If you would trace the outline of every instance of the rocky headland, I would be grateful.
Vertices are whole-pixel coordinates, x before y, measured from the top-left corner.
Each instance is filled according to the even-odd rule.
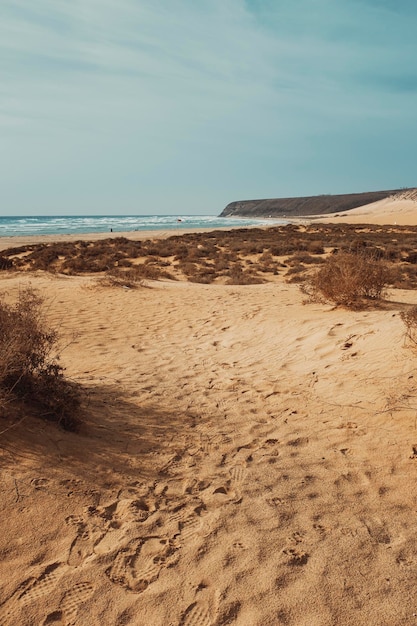
[[[325,215],[348,211],[374,203],[388,198],[405,199],[411,194],[417,195],[417,189],[390,190],[336,195],[329,194],[314,196],[234,201],[228,204],[219,216],[224,217],[253,217],[257,218],[274,217],[272,218]]]

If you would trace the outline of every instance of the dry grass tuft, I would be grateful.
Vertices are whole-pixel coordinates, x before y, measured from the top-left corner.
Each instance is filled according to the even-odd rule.
[[[417,348],[417,306],[413,306],[413,307],[407,310],[400,313],[401,318],[405,326],[405,337],[410,343],[413,347]]]
[[[110,270],[98,280],[100,286],[107,287],[117,287],[133,289],[145,286],[145,282],[141,273],[135,270],[137,268],[127,269],[113,268],[115,269]]]
[[[29,287],[21,291],[16,304],[10,305],[0,298],[0,413],[5,414],[7,408],[19,402],[33,409],[43,417],[57,422],[68,430],[76,430],[80,423],[76,415],[80,402],[79,389],[64,377],[64,369],[59,363],[55,353],[58,339],[57,332],[46,325],[43,312],[43,300]]]
[[[360,308],[364,306],[371,300],[375,301],[383,297],[384,290],[389,280],[389,273],[385,263],[364,254],[355,254],[342,252],[329,257],[326,261],[310,279],[306,290],[313,299],[332,303],[352,308]]]

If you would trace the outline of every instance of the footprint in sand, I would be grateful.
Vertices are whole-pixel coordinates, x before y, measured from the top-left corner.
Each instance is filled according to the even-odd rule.
[[[301,447],[307,446],[310,440],[306,437],[299,437],[288,441],[287,444],[288,446],[296,448]]]
[[[53,563],[46,567],[46,568],[38,578],[31,578],[21,584],[17,590],[13,594],[0,608],[0,626],[6,626],[18,624],[16,617],[22,607],[41,599],[48,595],[57,585],[64,572],[64,570],[61,563]]]
[[[240,503],[242,496],[242,487],[245,481],[247,470],[246,466],[244,462],[239,462],[228,469],[229,479],[224,482],[225,483],[219,485],[213,492],[215,494],[221,494],[229,496],[229,501],[233,503]],[[245,454],[247,457],[247,450],[245,450]]]
[[[284,499],[280,497],[275,496],[275,497],[268,498],[266,499],[266,503],[273,508],[279,507],[280,506],[284,503]]]
[[[50,482],[49,479],[40,477],[41,478],[35,478],[30,481],[30,484],[37,490],[46,490]]]
[[[316,524],[313,524],[313,529],[318,533],[320,538],[325,538],[327,534],[331,531],[331,528],[318,523],[314,523]]]
[[[124,543],[126,535],[126,530],[123,528],[117,528],[119,529],[112,530],[106,533],[102,539],[100,539],[98,543],[94,545],[93,549],[95,554],[99,555],[103,555],[108,554],[117,550]]]
[[[364,523],[371,538],[380,544],[391,544],[391,538],[385,522],[377,518],[370,520],[363,520],[363,524]]]
[[[10,626],[19,623],[16,621],[16,617],[19,611],[18,594],[14,594],[10,599],[0,607],[0,626]]]
[[[61,602],[60,609],[63,616],[62,623],[66,626],[74,626],[77,622],[77,615],[80,607],[93,595],[94,589],[93,585],[89,582],[81,582],[65,593]]]
[[[241,487],[244,483],[247,471],[246,467],[242,464],[238,464],[230,468],[229,472],[231,479],[233,487]]]
[[[215,428],[207,429],[205,433],[201,434],[200,439],[201,446],[202,450],[205,454],[209,454],[214,451],[219,450],[222,446],[233,445],[233,438],[229,434],[220,432]]]
[[[141,498],[136,499],[126,499],[118,501],[116,513],[119,519],[123,521],[143,522],[156,510],[155,503],[149,499]]]
[[[169,567],[175,564],[179,557],[177,553],[178,547],[175,541],[160,537],[147,537],[133,542],[123,549],[118,552],[112,565],[106,572],[112,582],[137,593],[143,591],[153,582],[158,578],[163,567]]]
[[[68,564],[75,567],[81,565],[86,559],[94,554],[106,554],[117,549],[123,541],[125,536],[125,527],[134,524],[144,522],[155,509],[154,503],[143,498],[131,499],[125,498],[100,508],[92,507],[88,508],[85,516],[68,516],[65,523],[76,528],[76,536],[70,547]]]
[[[242,488],[246,478],[247,470],[244,464],[237,464],[229,469],[230,481],[230,488],[233,495],[232,501],[238,503],[242,498]]]
[[[68,521],[68,517],[66,522],[70,525],[75,525],[77,529],[77,534],[70,547],[67,563],[72,567],[76,567],[82,564],[87,558],[93,554],[95,544],[97,544],[104,535],[104,531],[98,528],[90,528],[85,522],[78,518],[77,519],[78,521],[73,522],[73,520]]]
[[[179,522],[180,540],[188,542],[196,536],[206,537],[210,534],[215,518],[215,514],[207,514],[201,517],[196,515]]]
[[[205,590],[199,593],[196,601],[189,605],[185,611],[179,623],[179,626],[214,626],[218,611],[218,593],[212,594]]]
[[[48,615],[42,623],[42,626],[64,626],[63,615],[61,611],[54,611],[54,612]]]
[[[295,546],[296,547],[289,547],[283,550],[283,552],[288,558],[288,562],[287,560],[288,565],[301,566],[305,565],[308,561],[310,555],[304,551],[300,548]]]
[[[39,578],[34,580],[25,590],[21,595],[19,599],[22,604],[27,604],[32,601],[40,599],[49,594],[52,589],[56,586],[59,580],[64,573],[60,563],[53,563],[47,567]]]
[[[287,564],[290,565],[297,566],[301,566],[305,565],[308,561],[310,556],[303,548],[302,544],[305,537],[305,533],[301,531],[295,531],[289,538],[289,543],[285,549],[283,549],[283,553],[288,557]]]
[[[188,471],[193,462],[192,456],[187,456],[183,454],[176,454],[164,465],[160,471],[161,475],[172,476],[176,476],[183,473]]]

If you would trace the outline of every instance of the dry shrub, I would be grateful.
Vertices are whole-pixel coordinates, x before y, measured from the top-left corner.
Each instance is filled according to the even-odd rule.
[[[16,304],[10,305],[0,298],[0,413],[4,413],[9,404],[22,402],[38,412],[44,417],[59,422],[66,430],[76,430],[79,423],[76,414],[80,401],[78,387],[64,378],[64,369],[58,362],[58,357],[54,356],[57,346],[58,337],[57,332],[46,325],[43,312],[43,300],[31,289],[21,290]]]
[[[293,255],[285,260],[285,263],[289,265],[310,264],[320,264],[324,262],[324,259],[320,256],[313,256],[307,252],[301,252]]]
[[[245,270],[236,264],[224,275],[228,277],[226,283],[226,284],[231,285],[244,285],[261,284],[264,282],[263,279],[258,276],[254,273],[248,270]]]
[[[400,313],[401,318],[405,326],[405,336],[408,341],[414,346],[412,347],[417,347],[417,306],[413,306],[413,307],[407,310]]]
[[[320,255],[325,253],[325,250],[321,241],[313,241],[308,244],[308,248],[307,249],[310,254],[313,254]]]
[[[394,288],[405,289],[417,289],[417,265],[403,264],[395,264],[391,269],[391,282]]]
[[[191,262],[187,260],[188,261],[183,261],[178,264],[178,269],[180,269],[187,278],[195,277],[198,273],[198,268],[196,264]]]
[[[13,267],[13,263],[11,260],[0,255],[0,270],[8,270],[12,268]]]
[[[136,275],[138,282],[140,279],[157,280],[166,279],[171,280],[175,280],[175,276],[169,272],[164,269],[160,267],[158,263],[153,264],[153,262],[148,262],[150,261],[133,266],[128,272],[132,277]]]
[[[100,286],[107,287],[120,287],[133,289],[145,285],[143,277],[140,272],[136,272],[136,268],[126,269],[112,268],[114,269],[108,271],[104,276],[100,278],[98,282]]]
[[[238,262],[246,269],[251,255],[257,255],[258,269],[264,275],[277,273],[280,261],[277,257],[290,256],[289,265],[307,266],[303,272],[299,271],[288,276],[289,280],[296,280],[307,275],[314,263],[320,263],[324,252],[329,251],[371,256],[375,259],[384,259],[393,271],[393,286],[416,289],[417,285],[417,227],[407,226],[384,226],[312,223],[307,225],[285,225],[262,229],[234,229],[227,231],[182,234],[159,240],[133,241],[123,237],[116,237],[94,242],[81,241],[31,245],[2,251],[0,258],[0,271],[5,270],[62,272],[66,274],[103,273],[114,268],[128,267],[137,264],[134,259],[143,261],[143,279],[175,278],[166,271],[182,271],[182,264],[189,263],[189,271],[183,271],[188,280],[211,281],[213,276],[208,274],[205,269],[208,262],[216,272],[216,278],[228,277],[227,272]]]
[[[312,297],[317,300],[332,302],[336,304],[354,308],[365,305],[366,300],[375,300],[381,298],[389,279],[389,273],[386,266],[382,261],[374,259],[364,254],[354,254],[341,252],[341,253],[330,256],[310,280],[308,288]]]
[[[307,272],[307,268],[301,263],[297,263],[288,269],[286,273],[286,283],[303,283],[308,280],[306,272]]]
[[[413,252],[409,252],[405,258],[404,261],[411,264],[417,264],[417,252],[415,251],[411,251]]]
[[[216,279],[217,275],[215,269],[210,266],[203,266],[198,269],[195,273],[188,276],[188,280],[191,282],[205,284],[210,284]]]

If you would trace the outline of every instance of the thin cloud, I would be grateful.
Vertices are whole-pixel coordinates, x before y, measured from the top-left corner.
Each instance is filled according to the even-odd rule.
[[[178,204],[199,210],[203,193],[215,212],[236,196],[293,195],[314,192],[355,190],[360,179],[335,171],[337,161],[332,156],[345,146],[362,146],[378,130],[382,135],[398,111],[408,124],[408,141],[417,130],[413,120],[415,84],[412,60],[417,52],[410,14],[400,14],[386,1],[383,7],[369,0],[354,0],[350,3],[298,0],[291,3],[277,3],[270,0],[140,0],[87,0],[72,2],[13,0],[0,6],[0,128],[3,139],[1,159],[2,187],[7,207],[38,213],[41,206],[70,211],[88,211],[136,210],[137,204],[151,204],[154,211],[176,212]],[[333,181],[344,188],[331,188],[326,179],[333,172]],[[297,167],[305,172],[301,185]],[[163,194],[170,198],[169,205],[163,203]],[[124,207],[114,206],[123,197]]]

